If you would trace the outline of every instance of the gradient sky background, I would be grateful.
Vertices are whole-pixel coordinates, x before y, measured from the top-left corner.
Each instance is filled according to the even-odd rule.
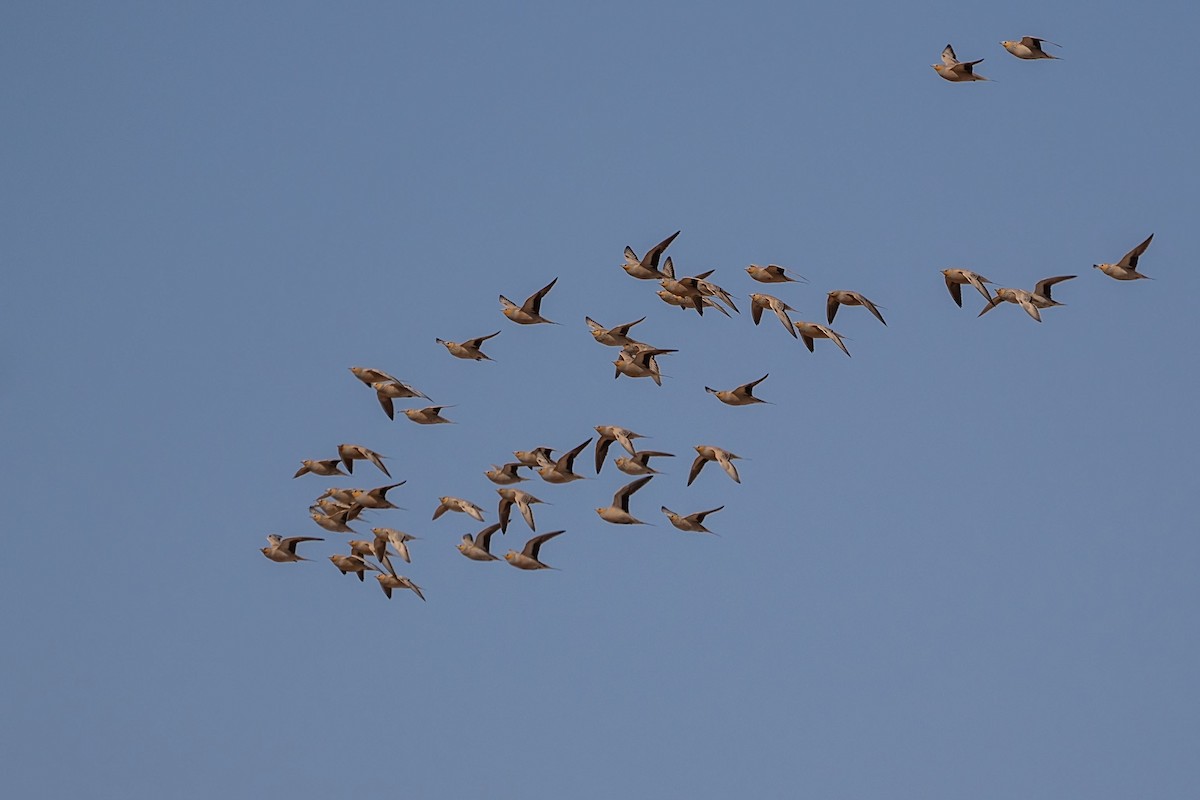
[[[0,773],[13,796],[256,796],[577,797],[1066,798],[1193,797],[1200,780],[1196,337],[1198,176],[1193,3],[1082,3],[637,3],[574,4],[8,3],[2,13],[4,346],[0,371],[9,555],[1,562]],[[613,469],[564,487],[532,482],[539,530],[566,529],[542,554],[559,572],[529,573],[463,559],[453,545],[480,526],[458,513],[430,521],[439,494],[472,498],[495,520],[495,491],[481,473],[520,447],[577,445],[603,423],[653,435],[643,446],[678,453],[632,503],[654,527],[611,527],[593,514],[627,478]],[[389,455],[400,510],[371,517],[422,537],[403,571],[424,587],[429,602],[340,576],[325,559],[351,537],[321,533],[305,508],[327,486],[384,483],[368,465],[354,479],[290,478],[302,458],[331,458],[339,442],[361,443]],[[679,228],[670,252],[681,273],[704,271],[743,300],[734,319],[670,309],[619,268],[625,244],[640,252]],[[884,306],[887,328],[853,307],[838,314],[852,359],[822,341],[811,355],[770,317],[751,325],[748,292],[778,293],[805,319],[823,318],[825,291],[855,288]],[[956,308],[938,270],[969,267],[1008,287],[1072,273],[1040,326],[1011,304],[976,319],[982,301],[969,288]],[[663,358],[664,386],[612,376],[613,353],[588,337],[584,314],[612,325],[647,315],[640,338],[681,351]],[[454,427],[389,422],[347,366],[385,368],[448,405]],[[497,293],[519,300],[557,276],[543,311],[563,326],[516,326],[500,317]],[[685,488],[693,444],[719,444],[743,456],[740,487],[712,466]],[[268,532],[327,537],[305,548],[312,564],[273,564],[258,554]],[[1089,266],[1115,260],[1154,231],[1142,270],[1157,280],[1119,284]],[[929,69],[948,41],[994,83],[950,85]],[[997,44],[1029,33],[1062,43],[1061,62],[1019,62]],[[658,505],[688,512],[724,503],[708,538],[674,531]],[[454,360],[435,342],[499,331],[486,364]],[[770,373],[758,394],[775,405],[730,409],[706,394]],[[811,284],[761,287],[742,272],[748,262],[785,264]],[[492,550],[519,549],[529,534],[519,520]]]

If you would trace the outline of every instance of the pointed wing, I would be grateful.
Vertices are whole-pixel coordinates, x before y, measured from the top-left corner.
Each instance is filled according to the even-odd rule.
[[[507,497],[502,497],[498,506],[499,527],[502,532],[506,533],[507,527],[509,522],[513,501]]]
[[[655,476],[651,475],[640,478],[625,485],[615,493],[613,500],[613,505],[627,512],[629,511],[629,502],[630,496],[652,479]]]
[[[627,335],[632,327],[644,321],[646,318],[645,316],[632,322],[621,325],[616,328],[616,332],[622,335]]]
[[[490,554],[490,542],[491,538],[496,531],[501,529],[501,525],[499,523],[490,525],[478,532],[475,536],[474,542],[476,546],[482,549]]]
[[[600,473],[610,446],[615,440],[606,436],[601,435],[597,440],[595,448],[595,469],[597,474]]]
[[[876,305],[869,299],[859,294],[857,297],[862,305],[882,323],[886,326],[886,322]]]
[[[1118,262],[1117,266],[1131,269],[1135,269],[1138,263],[1138,259],[1147,249],[1153,238],[1154,234],[1151,234],[1148,238],[1128,253]]]
[[[763,309],[762,305],[752,299],[751,313],[753,322],[756,326],[760,323]]]
[[[678,235],[682,231],[677,231],[656,245],[647,252],[640,262],[643,267],[657,269],[662,254]]]
[[[555,466],[558,471],[572,472],[574,459],[587,445],[591,443],[593,437],[589,437],[589,439],[567,453],[559,459]]]
[[[548,284],[529,297],[522,306],[521,310],[531,314],[540,314],[540,308],[541,302],[545,295],[552,289],[558,279],[556,278]]]
[[[1035,287],[1035,294],[1041,295],[1047,299],[1051,299],[1051,290],[1053,285],[1077,277],[1073,275],[1067,275],[1065,276],[1059,276],[1048,278],[1038,281]]]
[[[523,549],[522,554],[533,559],[538,559],[541,545],[545,542],[565,532],[564,530],[559,530],[536,536],[532,538],[528,541]]]
[[[708,460],[703,455],[699,455],[694,461],[690,470],[687,485],[690,486],[703,468]]]
[[[464,345],[470,348],[479,348],[483,342],[500,334],[501,330],[492,334],[468,340]]]
[[[394,420],[394,407],[392,399],[380,391],[377,391],[377,397],[380,404],[386,414],[389,418]]]
[[[948,290],[956,304],[961,308],[962,306],[961,284],[952,281],[948,275],[945,276],[945,283]]]
[[[697,523],[702,523],[706,516],[717,512],[723,509],[724,505],[719,507],[695,513],[689,516]]]
[[[941,54],[941,59],[944,65],[948,67],[953,67],[959,64],[954,51],[951,45],[947,44]]]
[[[716,453],[717,462],[724,470],[735,482],[740,484],[740,478],[736,468],[728,454],[723,451],[718,450]]]
[[[827,319],[830,324],[833,322],[838,310],[840,303],[835,292],[830,292],[827,298],[826,311],[827,309]]]

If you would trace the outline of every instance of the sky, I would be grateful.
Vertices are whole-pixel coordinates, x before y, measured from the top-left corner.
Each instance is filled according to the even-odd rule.
[[[1,13],[0,100],[5,110],[0,375],[8,556],[0,564],[0,773],[18,796],[327,797],[395,790],[419,797],[598,797],[1191,798],[1200,779],[1197,492],[1198,391],[1192,302],[1197,293],[1198,110],[1189,73],[1196,8],[1186,3],[820,3],[603,3],[8,3]],[[527,572],[461,558],[453,546],[482,526],[458,513],[430,519],[441,494],[474,500],[494,522],[497,496],[482,471],[538,444],[564,451],[594,435],[593,425],[622,425],[647,436],[642,446],[676,454],[631,503],[646,526],[611,526],[594,514],[629,477],[580,457],[581,480],[559,487],[531,480],[538,531],[565,529],[540,555],[558,571]],[[340,575],[327,561],[350,537],[317,529],[305,509],[326,487],[389,482],[365,463],[349,478],[292,477],[301,459],[332,458],[343,441],[386,454],[400,507],[367,520],[419,536],[403,569],[429,601]],[[679,229],[669,252],[680,275],[707,271],[739,300],[732,318],[671,308],[620,269],[626,244],[639,253]],[[886,328],[860,308],[843,308],[835,321],[852,357],[821,340],[811,354],[768,314],[754,327],[747,294],[776,293],[804,320],[823,321],[826,291],[858,290],[881,306]],[[1070,273],[1040,325],[1008,303],[977,319],[983,301],[969,287],[955,307],[938,271],[967,267],[1006,287]],[[663,385],[613,375],[614,352],[589,338],[584,315],[613,326],[645,316],[639,337],[663,348]],[[448,407],[449,426],[386,419],[350,365],[388,370]],[[518,326],[501,317],[497,294],[519,301],[557,277],[542,312],[561,325]],[[739,454],[740,486],[712,466],[684,485],[697,444],[718,445]],[[257,552],[271,533],[325,537],[301,546],[311,563],[273,564]],[[1155,280],[1118,282],[1094,270],[1155,233],[1139,269]],[[951,85],[931,70],[947,42],[991,81]],[[998,44],[1030,34],[1059,42],[1060,61],[1018,61]],[[438,343],[497,332],[487,364],[453,359]],[[673,530],[658,506],[688,513],[721,505],[706,536]],[[728,408],[708,394],[769,374],[756,407]],[[780,263],[809,283],[757,285],[743,271],[749,263]],[[492,551],[519,550],[530,533],[518,518]]]

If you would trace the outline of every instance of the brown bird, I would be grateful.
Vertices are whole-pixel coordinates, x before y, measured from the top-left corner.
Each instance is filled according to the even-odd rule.
[[[589,317],[585,317],[585,321],[588,326],[595,341],[606,346],[620,346],[639,343],[628,335],[632,327],[644,321],[646,316],[632,322],[610,328],[604,327]]]
[[[703,521],[706,516],[722,510],[723,506],[708,510],[698,512],[685,516],[677,514],[663,505],[660,510],[666,515],[673,526],[682,531],[700,533],[713,533],[703,525]]]
[[[557,277],[548,284],[533,294],[519,307],[502,295],[498,296],[502,306],[502,313],[509,319],[519,324],[558,324],[541,316],[540,310],[542,301],[545,296],[555,285]]]
[[[338,451],[341,461],[349,473],[353,473],[353,461],[358,460],[369,460],[390,479],[390,473],[382,461],[383,456],[374,451],[360,445],[346,444],[339,444]]]
[[[941,271],[944,277],[947,289],[958,306],[962,308],[962,298],[961,289],[963,285],[968,284],[974,286],[984,297],[986,301],[990,303],[992,299],[991,295],[985,285],[992,282],[977,273],[963,269],[946,269]]]
[[[336,566],[343,575],[351,573],[356,573],[360,581],[365,581],[365,571],[381,571],[379,568],[367,562],[361,556],[336,554],[329,556],[329,560]]]
[[[467,558],[478,561],[494,561],[500,558],[490,553],[490,540],[493,534],[501,528],[500,523],[487,526],[472,538],[471,534],[464,534],[461,542],[456,548]]]
[[[648,280],[661,279],[663,275],[658,268],[659,262],[663,253],[681,231],[677,231],[647,251],[640,260],[630,246],[625,247],[624,254],[626,263],[622,267],[628,274],[635,278]]]
[[[397,575],[389,562],[385,562],[388,569],[388,573],[375,576],[387,598],[391,600],[393,589],[407,589],[413,591],[421,600],[426,601],[421,588],[407,577]],[[361,578],[363,573],[359,573]]]
[[[751,264],[746,269],[747,273],[755,280],[764,283],[804,282],[807,283],[807,279],[802,276],[798,279],[788,276],[783,267],[776,265],[768,265],[764,267],[759,265]]]
[[[732,461],[741,457],[726,450],[712,446],[700,445],[695,447],[698,454],[691,467],[687,483],[690,486],[708,461],[716,461],[731,479],[740,484],[740,478],[736,468]]]
[[[974,73],[973,69],[976,64],[981,63],[984,59],[967,62],[958,61],[951,45],[949,43],[942,52],[941,56],[942,64],[931,65],[940,76],[948,81],[955,82],[985,81],[989,79]]]
[[[338,467],[339,463],[338,459],[332,459],[328,460],[302,460],[302,467],[292,476],[296,478],[309,473],[320,476],[347,475]]]
[[[827,300],[827,315],[828,323],[832,324],[840,304],[850,306],[856,305],[864,307],[882,323],[886,326],[886,322],[874,303],[858,292],[840,290],[829,292]]]
[[[1014,288],[998,288],[994,297],[981,311],[978,316],[983,315],[1003,301],[1020,305],[1035,321],[1042,322],[1039,309],[1047,308],[1058,305],[1065,305],[1052,299],[1051,290],[1053,285],[1077,277],[1072,275],[1047,278],[1042,280],[1037,283],[1033,292]]]
[[[499,335],[500,330],[492,334],[458,342],[447,341],[439,338],[435,339],[436,342],[445,346],[450,354],[461,359],[474,360],[493,360],[480,349],[484,341]]]
[[[633,439],[645,437],[628,429],[617,426],[611,426],[601,425],[594,428],[599,435],[596,441],[595,450],[595,468],[598,475],[601,470],[610,446],[613,442],[618,442],[630,455],[635,454],[636,450],[633,443]]]
[[[526,544],[520,553],[510,550],[504,557],[509,564],[520,569],[528,570],[549,569],[556,569],[538,560],[541,546],[547,541],[565,532],[562,529],[532,537]]]
[[[729,390],[718,391],[706,386],[706,392],[713,394],[723,403],[734,406],[740,406],[767,402],[752,395],[754,387],[769,377],[769,373],[758,379]]]
[[[615,524],[647,524],[632,516],[629,510],[630,497],[653,478],[652,474],[633,481],[620,488],[614,495],[612,505],[602,508],[595,508],[596,513],[605,521]]]
[[[530,530],[536,530],[531,504],[546,503],[523,490],[508,488],[496,489],[501,498],[498,507],[499,527],[502,533],[506,533],[512,506],[516,505],[523,518]]]
[[[542,456],[539,460],[538,472],[544,481],[557,484],[565,483],[585,477],[573,472],[573,463],[578,454],[592,442],[592,436],[589,439],[574,448],[555,461],[551,461],[548,457]]]
[[[289,562],[307,561],[308,559],[296,555],[296,547],[299,542],[308,541],[324,541],[319,537],[307,537],[303,536],[283,538],[276,534],[269,534],[267,538],[271,546],[260,548],[263,555],[269,559],[280,563]]]
[[[1094,264],[1093,266],[1113,278],[1119,280],[1125,280],[1148,279],[1148,277],[1136,270],[1139,258],[1147,249],[1154,235],[1153,233],[1140,244],[1130,251],[1116,264]]]
[[[1040,59],[1057,59],[1059,58],[1046,52],[1041,48],[1043,43],[1050,44],[1060,48],[1057,44],[1044,39],[1029,36],[1025,36],[1018,41],[1001,41],[1001,45],[1010,53],[1018,58],[1027,60]]]

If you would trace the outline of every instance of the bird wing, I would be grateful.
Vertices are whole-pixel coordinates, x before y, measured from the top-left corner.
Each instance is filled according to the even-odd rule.
[[[534,559],[538,559],[541,545],[545,542],[559,535],[566,531],[560,530],[539,535],[532,538],[528,541],[523,549],[522,554]]]
[[[651,480],[655,476],[651,475],[640,478],[625,485],[616,492],[613,499],[613,505],[628,513],[630,496]]]
[[[944,65],[948,67],[953,67],[959,64],[954,51],[951,45],[947,44],[941,54],[941,59]]]
[[[677,231],[649,250],[643,257],[640,262],[643,267],[657,269],[660,257],[665,250],[673,241],[678,236],[681,231]]]
[[[1128,253],[1118,262],[1117,266],[1132,269],[1136,268],[1139,256],[1144,253],[1153,238],[1153,233],[1148,238]]]
[[[552,289],[558,279],[556,278],[548,284],[529,297],[521,307],[521,310],[531,314],[539,314],[541,301],[548,292]]]
[[[693,462],[689,474],[687,485],[690,486],[703,468],[708,460],[703,455],[699,455]]]

